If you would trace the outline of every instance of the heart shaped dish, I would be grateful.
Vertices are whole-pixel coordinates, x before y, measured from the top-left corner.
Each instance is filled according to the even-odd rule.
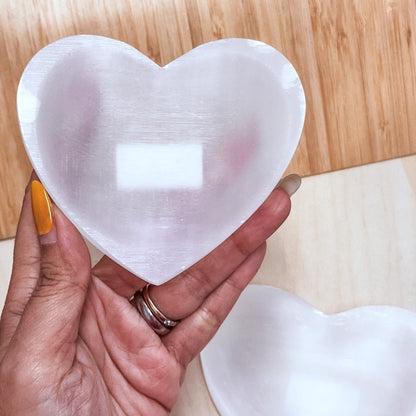
[[[283,174],[298,144],[305,116],[305,97],[299,77],[290,62],[276,50],[261,42],[244,39],[229,39],[203,44],[162,68],[132,47],[122,42],[100,36],[81,35],[62,39],[45,47],[34,56],[24,71],[17,93],[18,115],[25,147],[34,168],[55,203],[89,240],[99,249],[128,270],[154,284],[162,284],[206,255],[231,234],[261,205]]]
[[[416,416],[416,314],[398,307],[386,306],[364,306],[333,315],[326,315],[318,311],[299,298],[285,291],[270,286],[250,285],[243,294],[213,339],[201,353],[202,365],[209,390],[217,408],[222,416]]]

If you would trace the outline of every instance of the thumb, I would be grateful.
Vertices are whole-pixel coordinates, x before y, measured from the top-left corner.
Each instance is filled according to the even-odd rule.
[[[80,318],[88,287],[91,269],[89,252],[83,239],[77,230],[56,206],[52,205],[48,195],[42,184],[36,180],[31,183],[32,210],[39,238],[40,248],[40,270],[38,283],[26,307],[19,325],[17,329],[20,339],[25,338],[32,346],[37,345],[38,350],[47,354],[56,351],[62,351],[62,346],[67,345],[72,347],[73,342],[77,339]]]

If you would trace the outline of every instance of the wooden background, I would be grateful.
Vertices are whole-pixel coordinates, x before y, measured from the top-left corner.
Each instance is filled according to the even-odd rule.
[[[16,114],[15,97],[18,81],[27,62],[43,46],[61,37],[84,33],[108,36],[130,43],[159,64],[164,65],[201,43],[227,37],[246,37],[260,40],[270,44],[285,54],[297,69],[303,82],[307,99],[307,117],[301,142],[289,171],[309,175],[330,171],[410,154],[416,152],[416,68],[416,46],[414,29],[416,25],[416,0],[119,0],[0,0],[0,238],[14,236],[22,196],[30,170],[21,141]]]

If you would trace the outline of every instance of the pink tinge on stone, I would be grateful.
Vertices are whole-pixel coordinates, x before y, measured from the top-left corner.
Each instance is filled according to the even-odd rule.
[[[288,60],[272,47],[257,41],[245,39],[229,39],[203,44],[162,68],[126,43],[99,36],[79,35],[54,42],[38,52],[28,64],[19,85],[17,98],[19,121],[27,153],[40,179],[58,207],[96,247],[131,272],[154,284],[162,284],[202,258],[222,242],[253,214],[277,184],[290,161],[299,141],[305,116],[305,96],[297,73]]]

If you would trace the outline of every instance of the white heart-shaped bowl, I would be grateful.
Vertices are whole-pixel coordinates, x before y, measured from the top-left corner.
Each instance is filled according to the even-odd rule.
[[[325,315],[290,293],[270,286],[250,285],[242,295],[218,332],[201,354],[203,370],[209,390],[221,416],[416,416],[416,314],[400,308],[388,306],[365,306],[334,315]]]
[[[89,35],[80,35],[59,40],[40,50],[29,63],[23,74],[17,93],[18,114],[24,143],[33,167],[56,204],[94,245],[128,270],[154,284],[162,284],[206,255],[231,234],[260,206],[281,177],[296,149],[303,125],[305,112],[305,99],[300,80],[294,68],[282,54],[264,43],[245,39],[229,39],[203,44],[164,67],[159,66],[129,45],[109,38]]]

